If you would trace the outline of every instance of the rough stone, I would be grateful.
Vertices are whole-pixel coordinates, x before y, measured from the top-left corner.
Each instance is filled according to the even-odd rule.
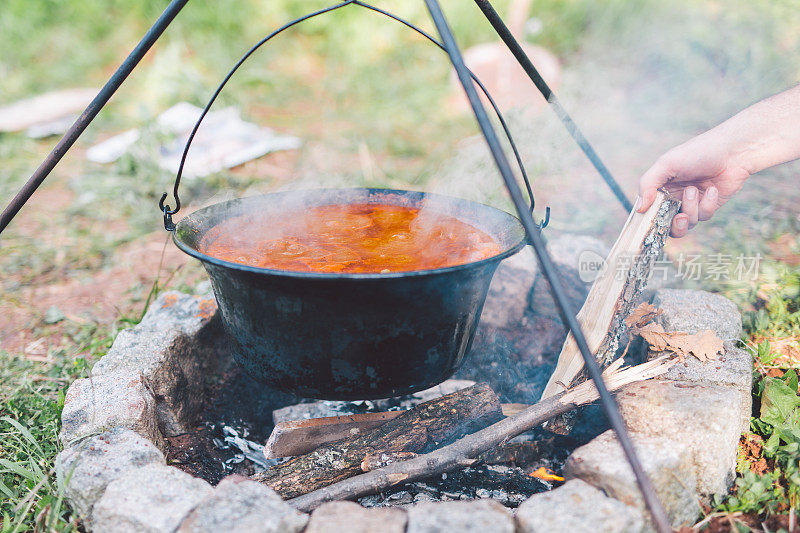
[[[75,445],[64,449],[56,457],[55,468],[59,485],[64,488],[64,494],[76,514],[84,520],[89,520],[94,505],[102,496],[108,484],[133,469],[154,463],[165,464],[164,456],[153,443],[131,430],[123,428],[117,428],[96,436],[86,439]]]
[[[62,428],[58,438],[66,446],[80,439],[118,427],[129,428],[156,444],[159,448],[163,450],[163,437],[157,425],[155,398],[141,377],[130,374],[111,374],[76,380],[71,384],[66,394],[64,407],[61,415]]]
[[[226,353],[220,322],[216,317],[217,307],[212,294],[190,296],[175,292],[168,292],[163,294],[151,305],[142,321],[136,327],[124,330],[119,333],[108,353],[95,364],[92,371],[94,376],[115,375],[141,375],[149,385],[157,399],[159,427],[167,437],[183,433],[187,430],[200,407],[202,397],[203,375],[219,362],[221,353]]]
[[[179,533],[214,533],[227,530],[244,533],[297,533],[303,530],[308,520],[308,515],[299,512],[283,501],[277,493],[262,484],[234,474],[222,480],[211,495],[201,501],[178,528]]]
[[[504,260],[499,266],[492,280],[485,305],[481,315],[481,324],[489,327],[508,328],[522,320],[526,311],[532,308],[531,292],[539,279],[544,279],[540,273],[538,260],[532,247],[527,245],[518,253]],[[548,241],[547,248],[554,262],[564,267],[566,271],[582,272],[581,260],[588,255],[603,261],[610,250],[602,241],[590,236],[570,234],[564,234]],[[586,278],[582,283],[594,281]]]
[[[503,261],[494,276],[481,317],[481,321],[475,339],[475,344],[491,346],[504,341],[512,344],[514,353],[523,358],[539,358],[543,354],[558,350],[566,335],[566,329],[562,324],[545,277],[539,272],[538,261],[531,246],[526,246],[521,252]],[[587,280],[582,280],[579,271],[582,256],[589,253],[603,260],[609,251],[601,241],[591,237],[566,234],[549,241],[547,247],[555,263],[561,266],[559,274],[573,305],[580,308],[588,291]],[[535,336],[537,342],[530,342],[530,336]],[[496,339],[499,334],[508,339]],[[520,334],[529,330],[531,335]],[[521,338],[521,342],[514,341]]]
[[[405,511],[397,508],[376,508],[366,509],[357,503],[344,501],[325,503],[315,510],[304,533],[405,533],[407,518]]]
[[[674,526],[693,524],[700,512],[698,497],[695,491],[696,479],[692,465],[692,455],[688,446],[677,441],[631,434],[635,449],[644,469]],[[567,479],[578,478],[602,490],[608,495],[626,504],[644,510],[645,506],[632,470],[612,430],[610,430],[574,451],[565,463],[564,472]]]
[[[290,405],[273,411],[273,420],[275,424],[291,420],[296,420],[353,414],[366,411],[380,411],[389,410],[391,406],[407,409],[419,404],[457,391],[474,385],[476,381],[455,379],[445,380],[440,384],[409,396],[398,403],[394,400],[381,400],[357,402],[349,401],[319,401]]]
[[[610,250],[603,242],[596,238],[587,235],[571,234],[564,234],[548,241],[547,247],[554,261],[582,273],[587,273],[586,264],[586,259],[598,259],[605,260]],[[591,282],[593,279],[584,278],[584,281]]]
[[[481,327],[505,327],[520,320],[529,306],[529,294],[534,284],[538,270],[538,262],[530,246],[526,246],[518,253],[502,261],[498,267],[492,279],[485,304],[481,314]]]
[[[634,383],[623,388],[617,395],[620,411],[630,431],[654,437],[662,437],[689,446],[692,457],[692,464],[697,480],[697,490],[702,494],[725,494],[729,485],[734,479],[738,444],[742,419],[749,416],[750,412],[741,412],[740,390],[730,387],[708,386],[695,383],[660,380],[651,380],[644,382]]]
[[[735,341],[724,341],[724,353],[716,359],[703,362],[694,357],[688,357],[684,362],[673,365],[660,379],[680,381],[687,381],[705,385],[731,386],[746,392],[743,396],[749,406],[751,399],[750,391],[752,379],[752,357],[749,352],[736,346]],[[658,357],[665,352],[649,351],[648,360]]]
[[[654,304],[662,309],[663,313],[657,319],[667,331],[682,331],[693,333],[703,330],[710,329],[724,340],[724,354],[715,359],[703,362],[693,357],[688,357],[685,362],[675,364],[660,379],[691,382],[704,385],[734,387],[738,391],[739,411],[742,415],[740,431],[746,431],[749,427],[749,418],[752,406],[751,386],[752,376],[752,358],[749,352],[736,346],[741,332],[741,316],[735,305],[728,299],[708,292],[668,289],[662,289],[657,292],[654,298]],[[651,359],[661,356],[664,352],[649,351],[646,358]]]
[[[735,304],[723,296],[703,291],[675,289],[662,289],[656,292],[653,303],[664,312],[658,319],[667,331],[681,331],[692,333],[708,329],[714,331],[724,340],[735,340],[739,338],[742,332],[741,315]]]
[[[513,533],[515,529],[514,521],[510,511],[496,501],[491,500],[439,502],[434,503],[426,502],[417,504],[408,508],[408,518],[407,533],[449,533],[453,532],[466,533]]]
[[[642,513],[639,509],[626,505],[617,500],[608,497],[601,491],[578,479],[573,479],[556,489],[535,495],[524,502],[515,512],[518,533],[634,533],[642,531],[644,524]]]
[[[92,516],[92,526],[95,533],[111,532],[116,533],[160,533],[173,532],[194,507],[214,491],[207,482],[193,477],[173,467],[152,464],[131,471],[109,484],[102,498],[95,504]]]

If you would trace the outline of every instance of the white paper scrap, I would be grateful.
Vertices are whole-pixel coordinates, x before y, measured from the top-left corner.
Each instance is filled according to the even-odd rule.
[[[97,94],[97,89],[87,88],[75,88],[50,92],[22,100],[0,107],[0,132],[12,132],[23,131],[35,126],[55,121],[75,114],[84,110]]]
[[[274,151],[296,149],[302,145],[298,137],[277,135],[270,129],[242,120],[236,108],[225,108],[207,114],[192,142],[183,172],[184,177],[202,177],[221,170],[234,167]],[[156,120],[157,127],[163,132],[178,136],[174,141],[161,146],[158,161],[160,167],[173,173],[177,172],[187,139],[203,109],[182,101],[162,113]],[[93,162],[110,163],[122,156],[140,137],[140,130],[130,130],[89,148],[87,158]]]

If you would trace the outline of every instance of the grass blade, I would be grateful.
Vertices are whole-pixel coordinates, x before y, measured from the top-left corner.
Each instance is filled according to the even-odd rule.
[[[0,420],[4,421],[11,425],[19,431],[37,450],[42,456],[45,454],[39,444],[27,428],[26,428],[16,420],[8,416],[3,416]]]
[[[16,494],[9,489],[1,480],[0,483],[0,492],[1,492],[10,500],[12,500],[16,498]]]
[[[6,467],[7,471],[18,474],[24,478],[35,482],[36,479],[33,473],[23,467],[19,464],[13,462],[6,459],[0,459],[0,465]]]

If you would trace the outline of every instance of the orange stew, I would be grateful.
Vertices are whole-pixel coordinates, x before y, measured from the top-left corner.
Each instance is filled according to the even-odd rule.
[[[200,251],[216,258],[257,267],[304,272],[379,273],[433,269],[477,261],[500,253],[500,247],[489,235],[453,217],[425,209],[376,204],[348,204],[313,207],[298,211],[269,215],[241,216],[227,220],[209,230],[200,243]]]

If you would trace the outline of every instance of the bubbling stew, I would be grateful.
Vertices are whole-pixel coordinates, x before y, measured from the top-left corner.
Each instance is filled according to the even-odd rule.
[[[499,254],[502,248],[490,236],[474,227],[453,217],[428,209],[382,204],[339,204],[312,207],[288,212],[239,216],[224,221],[209,230],[200,242],[198,251],[223,260],[258,267],[291,271],[341,273],[380,273],[435,269],[478,261]]]

